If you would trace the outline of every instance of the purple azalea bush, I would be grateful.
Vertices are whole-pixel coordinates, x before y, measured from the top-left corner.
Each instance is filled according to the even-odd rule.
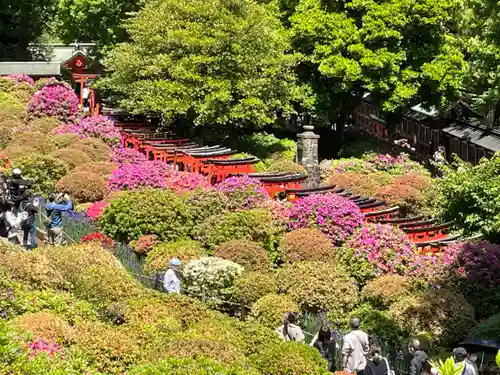
[[[26,83],[33,87],[35,86],[35,82],[34,81],[30,76],[22,74],[12,74],[7,76],[7,78],[8,78],[15,82],[20,83]]]
[[[175,191],[182,192],[195,190],[199,188],[203,189],[207,189],[211,187],[210,182],[207,177],[203,175],[198,173],[180,172],[175,172],[177,173],[172,173],[166,182],[166,187]]]
[[[232,209],[250,209],[260,207],[265,201],[269,200],[269,196],[262,184],[258,179],[247,176],[237,176],[228,178],[221,182],[215,185],[215,189],[228,197]]]
[[[82,119],[77,123],[69,125],[62,125],[56,128],[53,132],[53,134],[59,134],[72,133],[81,138],[91,137],[98,138],[108,144],[113,145],[118,144],[120,137],[120,131],[114,126],[114,122],[106,116],[92,116],[90,117],[86,117]]]
[[[312,194],[295,202],[289,210],[287,228],[289,230],[293,230],[301,228],[316,228],[322,231],[331,240],[334,245],[341,245],[355,230],[363,224],[363,216],[358,206],[350,200],[335,194]]]
[[[111,191],[126,190],[132,190],[146,187],[155,188],[164,188],[168,187],[166,180],[176,173],[172,167],[160,161],[143,161],[133,163],[119,164],[118,168],[112,174],[108,181],[108,185]]]
[[[28,113],[30,117],[45,117],[47,116],[54,117],[62,121],[69,123],[75,122],[78,118],[78,98],[72,88],[68,84],[45,85],[33,95],[28,107]]]

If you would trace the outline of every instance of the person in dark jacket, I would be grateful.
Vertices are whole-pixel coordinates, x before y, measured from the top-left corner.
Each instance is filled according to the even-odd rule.
[[[390,367],[387,359],[382,356],[381,348],[376,343],[370,346],[369,360],[367,361],[367,365],[365,369],[364,375],[391,375]]]
[[[408,349],[413,358],[411,360],[409,368],[409,375],[422,375],[427,374],[431,371],[429,371],[428,355],[421,349],[420,345],[420,341],[417,339],[412,339],[409,344]]]

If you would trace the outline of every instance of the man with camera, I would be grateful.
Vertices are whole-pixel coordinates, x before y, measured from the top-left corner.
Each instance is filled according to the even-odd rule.
[[[62,216],[62,212],[69,211],[71,210],[73,206],[72,202],[67,194],[61,194],[51,193],[49,196],[48,202],[45,207],[48,215],[47,223],[48,241],[50,245],[59,246],[64,244],[64,237]]]

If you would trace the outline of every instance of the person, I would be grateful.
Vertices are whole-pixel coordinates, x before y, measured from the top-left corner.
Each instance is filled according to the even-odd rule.
[[[301,328],[297,325],[298,321],[298,313],[294,312],[288,312],[285,316],[283,325],[276,329],[276,331],[282,340],[286,341],[290,341],[305,342],[305,336]]]
[[[459,366],[463,366],[462,370],[461,375],[477,375],[473,362],[467,361],[467,351],[462,347],[458,347],[453,350],[452,354],[455,362],[455,367],[458,368]]]
[[[428,360],[428,355],[422,349],[421,351],[420,342],[418,339],[413,339],[409,341],[408,350],[412,358],[410,362],[409,371],[409,375],[418,375],[429,374],[430,370]]]
[[[15,214],[19,211],[21,203],[23,202],[24,198],[25,191],[31,186],[32,182],[22,177],[22,172],[19,168],[15,168],[10,179],[8,183],[10,192],[10,197],[13,203],[13,207]]]
[[[61,194],[51,193],[49,196],[49,202],[45,205],[49,219],[47,227],[48,237],[48,243],[55,246],[59,246],[64,244],[64,236],[63,229],[62,212],[71,210],[73,206],[72,202],[67,194]]]
[[[169,262],[168,269],[165,274],[164,279],[164,288],[167,293],[180,293],[181,289],[180,284],[180,269],[181,263],[178,258],[172,258]]]
[[[336,343],[332,336],[333,336],[331,331],[329,327],[323,321],[319,330],[317,334],[313,340],[312,345],[320,352],[322,356],[328,363],[328,372],[335,372],[335,361]]]
[[[343,359],[343,365],[344,371],[351,373],[363,374],[365,368],[367,363],[366,357],[369,352],[369,339],[367,334],[360,329],[360,318],[354,317],[349,320],[349,325],[352,331],[344,336],[342,349]]]
[[[370,357],[367,363],[364,374],[367,375],[391,375],[392,373],[387,358],[383,357],[380,346],[376,344],[373,344],[370,349],[369,357]]]
[[[26,220],[21,223],[21,228],[23,231],[23,245],[27,250],[37,248],[36,231],[36,214],[38,213],[38,209],[39,203],[38,198],[33,198],[33,193],[29,190],[25,190],[24,197],[20,207],[20,212],[25,212],[27,216]]]
[[[4,213],[4,219],[5,225],[7,232],[7,237],[10,242],[16,244],[21,244],[22,239],[21,237],[23,232],[21,228],[21,222],[27,218],[27,214],[25,213],[21,214],[14,211],[12,204],[9,204],[6,211]]]
[[[84,108],[88,108],[90,104],[89,97],[90,99],[90,91],[89,84],[86,84],[82,91],[82,100]]]

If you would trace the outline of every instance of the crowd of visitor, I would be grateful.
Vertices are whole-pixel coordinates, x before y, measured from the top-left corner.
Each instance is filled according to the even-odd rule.
[[[40,199],[34,195],[31,190],[32,182],[22,176],[22,171],[16,167],[9,177],[0,173],[0,237],[6,238],[9,242],[21,245],[27,250],[37,248],[37,215],[40,211]],[[51,193],[45,207],[47,214],[47,218],[45,223],[47,231],[47,242],[52,245],[58,246],[64,244],[62,212],[67,211],[72,209],[72,203],[70,197],[65,194],[61,194]]]

